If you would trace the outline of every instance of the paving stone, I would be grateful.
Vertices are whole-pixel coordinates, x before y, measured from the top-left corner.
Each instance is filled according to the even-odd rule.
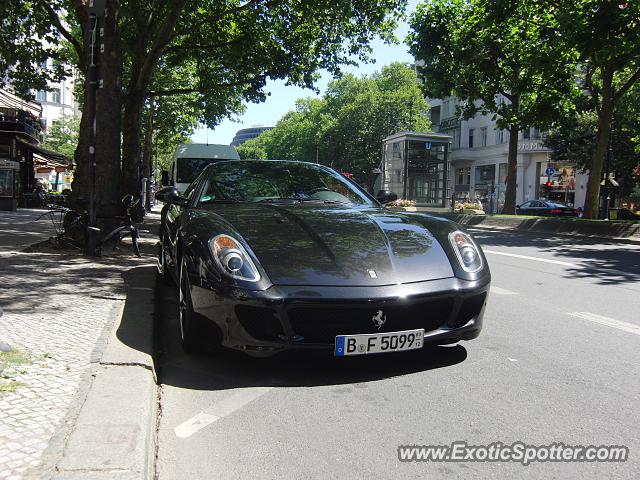
[[[92,354],[101,335],[114,310],[114,306],[124,300],[124,284],[122,273],[128,269],[149,261],[154,251],[149,243],[148,256],[138,261],[123,251],[103,259],[88,259],[78,255],[46,250],[40,253],[8,253],[8,251],[18,251],[27,246],[18,236],[15,241],[7,236],[16,231],[28,233],[22,237],[33,239],[32,231],[39,231],[43,240],[50,235],[50,224],[32,221],[41,213],[36,212],[30,217],[22,213],[0,212],[0,286],[0,307],[3,311],[0,321],[0,339],[24,352],[30,360],[27,364],[19,366],[16,378],[24,384],[15,391],[0,396],[0,480],[36,476],[41,465],[41,456],[52,436],[60,426],[74,400],[84,374],[91,366]]]

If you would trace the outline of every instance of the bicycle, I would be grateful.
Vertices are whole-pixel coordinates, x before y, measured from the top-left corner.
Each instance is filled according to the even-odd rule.
[[[68,208],[56,205],[48,205],[49,211],[41,215],[38,219],[48,216],[52,222],[56,235],[51,238],[53,245],[59,248],[70,246],[82,250],[86,246],[90,232],[98,236],[95,254],[100,256],[102,246],[110,241],[114,242],[113,250],[118,250],[123,239],[128,234],[131,238],[133,252],[137,257],[141,257],[138,241],[140,237],[138,229],[135,225],[139,217],[137,210],[140,200],[134,200],[133,195],[128,194],[123,197],[122,202],[126,209],[126,215],[122,217],[119,225],[103,237],[99,237],[101,231],[100,227],[89,226],[89,216],[87,211],[80,213]]]

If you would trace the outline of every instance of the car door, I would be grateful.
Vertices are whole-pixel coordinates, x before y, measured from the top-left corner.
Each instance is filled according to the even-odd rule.
[[[531,207],[532,201],[528,201],[519,206],[518,210],[517,208],[517,213],[525,215],[530,215],[531,213]]]

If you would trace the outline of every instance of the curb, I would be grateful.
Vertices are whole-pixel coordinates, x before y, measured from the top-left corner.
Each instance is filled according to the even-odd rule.
[[[640,239],[621,237],[609,237],[569,233],[552,232],[531,230],[527,229],[516,229],[520,233],[535,235],[541,235],[545,234],[570,238],[574,238],[578,237],[582,239],[606,242],[634,245],[640,245]],[[511,227],[501,226],[485,226],[480,224],[476,225],[470,224],[461,224],[467,229],[473,229],[491,231],[495,232],[512,231],[515,229]]]
[[[140,266],[124,272],[126,301],[119,300],[113,307],[110,317],[92,355],[92,367],[83,379],[73,405],[43,456],[47,472],[38,478],[42,480],[85,479],[153,479],[158,391],[155,365],[153,358],[154,338],[153,334],[156,279],[155,266]]]
[[[508,230],[541,235],[552,235],[576,238],[576,237],[599,241],[632,244],[640,244],[640,224],[629,224],[592,222],[586,221],[578,223],[559,219],[534,217],[525,219],[519,218],[494,218],[490,216],[479,216],[460,214],[424,212],[438,217],[445,218],[468,228],[473,228],[500,231]]]

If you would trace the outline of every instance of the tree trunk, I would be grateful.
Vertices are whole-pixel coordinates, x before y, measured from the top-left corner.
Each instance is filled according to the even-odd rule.
[[[603,79],[602,102],[600,109],[598,109],[598,129],[596,139],[596,147],[591,159],[589,167],[589,176],[586,194],[583,218],[596,219],[599,217],[600,204],[600,185],[604,160],[607,151],[613,111],[613,106],[612,73],[606,71],[602,75]]]
[[[510,134],[509,139],[507,177],[507,182],[505,196],[505,201],[502,213],[511,215],[515,214],[517,186],[517,160],[518,138],[520,127],[519,125],[511,125],[509,129]],[[515,113],[514,117],[517,118],[520,100],[519,96],[514,95],[512,99],[512,109]]]
[[[125,97],[124,108],[124,117],[123,122],[126,127],[123,131],[123,151],[122,176],[123,192],[133,194],[137,196],[140,192],[140,185],[139,181],[142,161],[140,148],[141,144],[141,134],[145,96],[145,92],[141,92],[133,90]]]
[[[100,57],[100,77],[103,86],[96,91],[96,207],[100,216],[114,216],[120,214],[120,142],[121,120],[121,89],[122,55],[120,45],[120,33],[118,24],[119,0],[108,0],[106,16],[102,21],[104,50]],[[79,198],[88,199],[90,194],[90,175],[89,152],[91,121],[87,114],[87,102],[85,101],[80,125],[79,140],[75,154],[76,168],[74,172],[73,191],[73,203]],[[85,35],[85,55],[88,50],[88,36]],[[89,93],[85,74],[85,99]]]

